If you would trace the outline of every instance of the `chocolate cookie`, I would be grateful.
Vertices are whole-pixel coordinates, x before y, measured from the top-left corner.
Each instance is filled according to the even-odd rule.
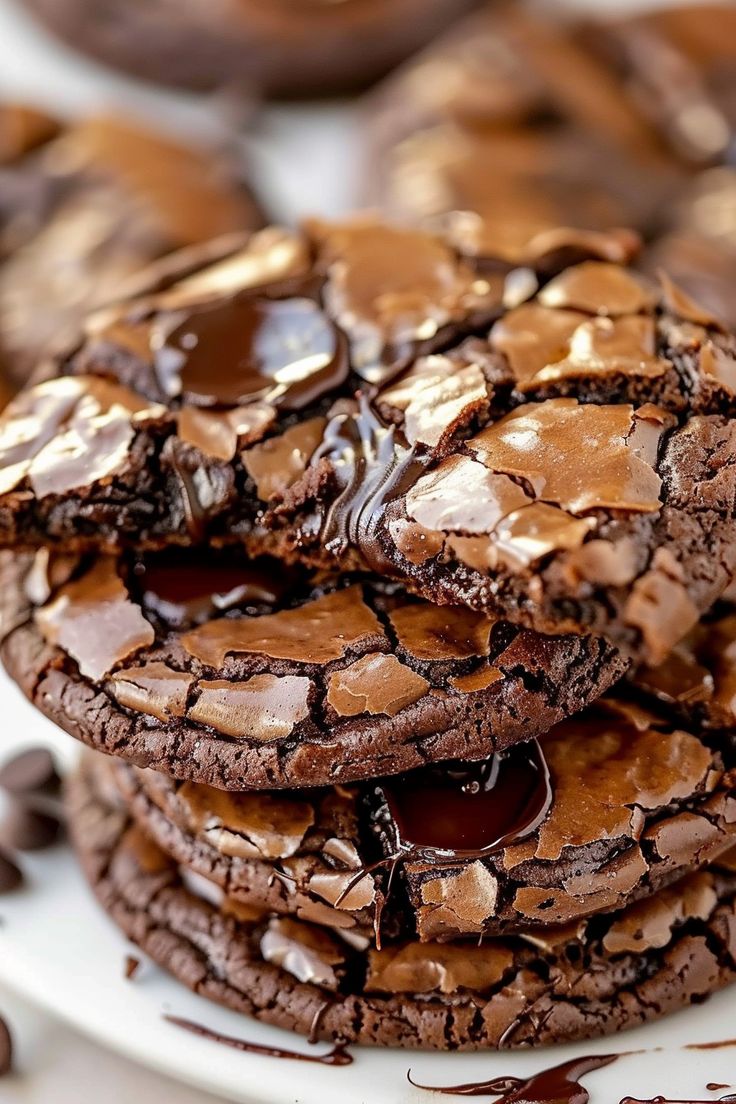
[[[700,165],[726,160],[730,157],[736,128],[736,9],[729,3],[699,3],[665,6],[633,16],[602,19],[584,29],[580,36],[613,70],[618,80],[622,98],[643,114],[676,156],[691,164]]]
[[[390,375],[420,356],[487,325],[502,309],[505,267],[488,258],[492,270],[482,275],[448,243],[431,235],[391,228],[366,220],[332,227],[315,225],[310,235],[269,228],[245,241],[227,238],[203,246],[199,254],[186,250],[156,265],[134,285],[138,295],[91,317],[83,343],[55,367],[57,377],[26,393],[7,420],[1,459],[10,469],[2,489],[27,489],[13,456],[17,447],[30,458],[61,432],[80,433],[88,445],[61,464],[52,486],[34,485],[41,507],[34,533],[25,519],[18,540],[68,544],[85,539],[113,545],[123,540],[140,544],[175,541],[250,531],[263,503],[298,477],[319,440],[328,403]],[[562,253],[625,259],[634,244],[627,233],[577,236],[564,230],[553,240],[529,243],[526,264],[553,271]],[[86,518],[93,501],[81,504],[79,493],[101,481],[95,519]],[[24,493],[22,500],[4,500],[6,528],[12,525],[16,505],[32,503]],[[279,435],[279,443],[249,450],[244,460],[243,448]],[[20,418],[24,427],[20,440],[13,434]],[[36,411],[30,424],[24,412],[29,405]],[[51,517],[49,493],[53,495],[57,518]],[[74,502],[60,502],[74,492]]]
[[[175,12],[165,0],[152,0],[132,5],[124,0],[26,0],[26,6],[73,46],[145,79],[200,89],[243,83],[267,95],[312,96],[355,90],[377,78],[426,43],[455,18],[471,8],[477,0],[314,0],[294,4],[291,0],[236,0],[214,7],[189,0],[177,3]]]
[[[41,356],[61,348],[76,335],[80,321],[90,309],[117,295],[129,276],[162,255],[225,233],[251,230],[262,224],[261,214],[233,154],[184,144],[129,121],[103,116],[65,125],[22,105],[0,104],[0,370],[16,386],[25,381]]]
[[[657,239],[642,253],[641,264],[642,269],[654,275],[659,269],[670,273],[680,286],[731,327],[736,324],[736,307],[732,290],[736,277],[736,171],[728,166],[718,166],[700,173],[679,196],[677,202],[668,206]]]
[[[540,739],[476,764],[446,764],[356,786],[275,794],[229,793],[99,758],[90,768],[102,780],[106,771],[145,832],[180,864],[215,883],[233,900],[344,930],[417,935],[423,942],[567,923],[623,907],[711,860],[736,842],[736,747],[732,734],[712,745],[632,702],[612,698],[559,725]]]
[[[732,601],[723,601],[681,641],[662,664],[656,667],[640,667],[631,677],[637,689],[655,698],[675,716],[700,728],[729,735],[736,727],[736,607]]]
[[[434,602],[463,604],[547,631],[590,631],[606,635],[630,653],[658,663],[722,592],[735,568],[733,454],[736,438],[729,374],[735,382],[733,347],[706,327],[714,321],[664,276],[659,307],[652,309],[654,292],[625,270],[598,261],[567,268],[530,299],[509,310],[493,327],[488,338],[419,362],[378,392],[370,408],[365,401],[332,417],[305,473],[274,512],[288,550],[324,561],[325,550],[344,565],[365,564],[378,573],[399,577]]]
[[[83,742],[138,764],[224,788],[251,789],[323,784],[384,775],[447,758],[478,758],[538,734],[596,697],[622,673],[626,664],[611,646],[588,636],[544,637],[466,610],[435,607],[379,580],[291,577],[279,564],[250,564],[241,553],[179,551],[138,561],[51,559],[42,551],[29,566],[6,553],[3,564],[2,657],[8,671],[41,711]]]
[[[616,914],[561,928],[531,929],[523,935],[456,944],[401,942],[384,945],[380,950],[317,925],[255,912],[224,900],[218,908],[186,888],[179,868],[121,813],[96,794],[85,773],[73,781],[69,794],[74,838],[84,869],[102,904],[116,924],[155,961],[200,994],[256,1018],[318,1038],[374,1045],[473,1050],[560,1042],[618,1031],[700,1001],[736,977],[736,879],[728,870],[703,870]]]
[[[629,236],[561,233],[529,243],[527,262],[547,271],[536,276],[468,258],[440,237],[363,220],[341,225],[312,224],[309,237],[271,229],[256,235],[240,250],[188,275],[151,276],[148,294],[92,316],[83,345],[57,365],[57,375],[21,393],[0,421],[0,543],[74,548],[242,540],[255,551],[395,575],[436,603],[465,604],[550,632],[589,631],[608,634],[633,654],[660,658],[722,592],[736,559],[733,467],[734,341],[667,279],[659,289],[609,261],[584,261],[549,278],[550,268],[572,247],[612,258],[626,254]],[[486,334],[504,296],[512,305]]]
[[[531,13],[519,5],[486,5],[481,13],[470,17],[391,76],[371,95],[366,106],[365,201],[403,219],[448,223],[480,248],[496,251],[513,263],[522,263],[519,251],[531,233],[544,233],[562,224],[591,229],[626,224],[647,232],[682,175],[681,167],[663,149],[650,123],[623,93],[616,78],[573,36],[569,19],[563,21],[539,6]]]

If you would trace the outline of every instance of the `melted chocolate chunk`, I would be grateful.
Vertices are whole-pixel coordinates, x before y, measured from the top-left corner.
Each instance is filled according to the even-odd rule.
[[[552,792],[548,768],[538,741],[530,741],[480,763],[416,771],[384,783],[382,788],[398,852],[418,853],[429,860],[479,857],[521,841],[534,832],[546,815],[552,802]]]
[[[156,369],[164,392],[171,397],[181,395],[196,404],[211,405],[264,401],[288,410],[302,409],[347,379],[348,366],[344,343],[335,328],[314,300],[302,297],[285,300],[242,298],[210,304],[162,319],[153,329],[151,343],[155,350]]]
[[[215,552],[211,550],[186,552],[173,550],[148,557],[135,567],[135,575],[143,597],[143,604],[170,626],[175,627],[196,624],[216,614],[235,607],[269,607],[277,603],[287,590],[292,579],[288,569],[280,567],[277,572],[271,562],[264,561],[262,565],[252,564],[242,555]]]
[[[327,1053],[320,1055],[305,1054],[281,1048],[267,1046],[225,1035],[189,1020],[171,1015],[165,1015],[164,1020],[193,1034],[243,1052],[278,1058],[330,1066],[344,1066],[352,1064],[353,1058],[348,1052],[345,1045],[339,1042]]]
[[[485,1096],[497,1098],[505,1104],[588,1104],[590,1097],[586,1088],[580,1084],[580,1080],[585,1074],[612,1064],[620,1055],[602,1055],[578,1058],[540,1072],[527,1079],[510,1076],[494,1078],[489,1081],[442,1087],[419,1084],[409,1077],[410,1083],[418,1088],[442,1094],[479,1097]]]

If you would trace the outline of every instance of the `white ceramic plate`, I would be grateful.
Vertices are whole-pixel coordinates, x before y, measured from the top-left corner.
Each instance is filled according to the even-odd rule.
[[[513,1074],[520,1077],[580,1054],[646,1050],[586,1077],[592,1104],[614,1104],[626,1095],[646,1099],[660,1094],[675,1099],[716,1100],[719,1093],[705,1091],[707,1082],[736,1083],[736,1047],[706,1051],[686,1050],[684,1045],[736,1037],[736,988],[658,1024],[598,1042],[531,1053],[496,1055],[440,1055],[394,1051],[355,1050],[353,1066],[332,1068],[249,1055],[188,1035],[162,1020],[167,1011],[231,1035],[285,1048],[309,1050],[302,1040],[221,1009],[190,993],[152,964],[146,962],[133,982],[123,979],[124,958],[132,949],[99,909],[66,847],[23,859],[29,887],[0,899],[0,981],[100,1042],[162,1072],[233,1101],[257,1104],[419,1104],[434,1098],[409,1086],[405,1076],[411,1066],[415,1079],[429,1084],[451,1084]],[[0,671],[0,706],[3,718],[0,757],[26,744],[48,743],[69,766],[76,760],[77,746],[36,712]]]

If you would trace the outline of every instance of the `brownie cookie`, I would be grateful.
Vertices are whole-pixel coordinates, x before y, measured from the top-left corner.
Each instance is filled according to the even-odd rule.
[[[728,736],[736,729],[736,607],[733,603],[736,594],[728,593],[729,601],[720,603],[676,646],[664,662],[656,667],[639,667],[631,678],[637,689],[657,699],[672,714],[684,721],[715,733],[723,732]]]
[[[608,636],[631,654],[659,663],[722,592],[736,568],[733,391],[736,378],[733,340],[719,334],[717,322],[664,276],[659,293],[626,270],[603,262],[588,262],[568,268],[498,320],[487,338],[419,361],[377,393],[370,406],[365,399],[333,415],[306,470],[273,513],[287,551],[325,563],[325,552],[344,566],[362,566],[397,577],[434,602],[466,605],[547,631],[590,631]]]
[[[16,386],[26,380],[42,355],[61,348],[76,335],[81,318],[92,308],[119,294],[128,277],[160,256],[228,232],[254,230],[263,220],[234,154],[181,143],[130,121],[102,116],[63,125],[30,108],[7,103],[0,106],[0,370]]]
[[[546,275],[466,259],[460,248],[432,235],[361,220],[341,225],[311,224],[308,235],[268,229],[240,249],[189,275],[152,274],[149,294],[95,314],[80,347],[57,364],[57,374],[18,395],[0,421],[0,544],[75,547],[242,541],[255,552],[395,576],[434,602],[468,606],[549,632],[593,631],[650,660],[663,657],[718,597],[736,566],[734,503],[734,338],[665,277],[659,287],[608,260],[587,260],[548,275],[562,244],[620,256],[630,243],[626,235],[548,235],[528,248]]]
[[[371,95],[366,106],[365,201],[403,219],[439,221],[462,230],[482,248],[495,250],[511,262],[522,263],[518,250],[532,232],[542,233],[563,224],[590,229],[628,224],[646,232],[683,174],[679,165],[661,147],[648,121],[622,94],[616,78],[573,38],[569,24],[538,7],[530,13],[520,5],[488,5],[393,74]]]
[[[590,636],[545,637],[463,609],[437,608],[377,579],[293,578],[279,564],[250,564],[241,553],[178,551],[141,560],[51,558],[42,550],[30,564],[3,554],[2,657],[8,671],[38,708],[72,735],[97,748],[178,777],[238,790],[324,784],[383,775],[448,758],[478,758],[538,734],[595,698],[625,671],[625,663],[612,647]]]
[[[736,280],[736,171],[728,166],[718,166],[700,173],[678,197],[677,202],[668,206],[658,236],[644,252],[641,259],[642,270],[654,275],[660,270],[668,272],[682,288],[730,326],[736,325],[736,306],[732,289]]]
[[[0,538],[5,543],[137,545],[249,537],[270,498],[283,491],[300,475],[320,439],[331,401],[381,381],[416,359],[487,326],[501,311],[507,267],[489,256],[482,274],[446,241],[432,235],[358,220],[333,227],[314,223],[309,234],[269,228],[243,241],[226,238],[160,262],[136,283],[137,295],[90,317],[82,342],[48,371],[53,377],[23,393],[0,427]],[[544,241],[530,241],[525,264],[554,272],[562,253],[624,260],[633,246],[627,232],[580,236],[564,231]],[[483,382],[474,371],[466,403],[462,394],[435,413],[439,424],[446,417],[448,433],[488,406]]]
[[[475,1050],[552,1043],[610,1033],[645,1022],[704,998],[736,978],[736,881],[730,872],[712,868],[692,875],[652,897],[602,919],[474,943],[449,944],[401,942],[384,945],[380,950],[315,924],[265,914],[225,901],[218,908],[187,888],[179,868],[121,813],[97,795],[86,772],[72,781],[69,796],[73,835],[84,869],[102,905],[122,931],[158,963],[200,994],[257,1019],[319,1038],[373,1045]]]
[[[110,773],[129,812],[156,842],[180,864],[215,883],[234,900],[340,929],[417,935],[423,942],[566,923],[623,907],[711,860],[736,842],[736,746],[732,735],[709,746],[705,741],[634,703],[612,698],[559,725],[540,739],[476,764],[445,764],[358,786],[275,794],[229,793],[99,758],[90,768],[100,777]]]
[[[632,16],[602,19],[585,27],[580,36],[612,69],[619,84],[622,98],[648,119],[662,142],[686,163],[701,165],[729,159],[732,154],[736,123],[736,7],[727,3],[699,3],[665,6]]]
[[[163,0],[132,4],[125,0],[25,0],[26,6],[72,46],[113,65],[150,80],[200,89],[244,83],[260,93],[284,96],[315,96],[355,90],[378,78],[431,39],[455,18],[471,8],[478,0],[322,0],[230,0],[215,7],[192,0],[180,0],[175,9]]]

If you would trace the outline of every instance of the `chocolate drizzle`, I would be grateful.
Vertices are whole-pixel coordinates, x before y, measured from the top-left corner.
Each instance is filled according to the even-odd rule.
[[[385,781],[381,786],[390,823],[386,828],[394,837],[397,851],[431,863],[483,857],[526,838],[536,830],[548,812],[552,801],[550,774],[538,741],[531,741],[477,763],[427,768]]]
[[[442,1087],[419,1084],[411,1079],[411,1070],[406,1076],[414,1087],[442,1094],[472,1097],[490,1096],[498,1098],[505,1104],[588,1104],[590,1097],[586,1088],[580,1084],[580,1079],[588,1073],[612,1064],[620,1055],[602,1055],[578,1058],[540,1072],[526,1079],[511,1076],[495,1078],[487,1081]]]
[[[684,1049],[693,1050],[710,1050],[734,1047],[736,1047],[736,1038],[731,1039],[695,1044],[688,1044]]]
[[[379,525],[388,504],[403,494],[426,469],[430,456],[417,453],[396,426],[385,424],[365,394],[359,393],[357,410],[338,413],[332,417],[325,430],[322,443],[312,456],[312,467],[324,459],[330,462],[342,489],[328,510],[322,528],[323,544],[332,554],[340,558],[350,549],[358,553],[364,566],[384,575],[393,574],[392,566],[382,549],[378,533]]]
[[[642,1099],[631,1097],[626,1097],[621,1100],[619,1104],[734,1104],[736,1101],[736,1094],[731,1094],[719,1097],[716,1101],[697,1100],[692,1097],[682,1098],[677,1098],[665,1097],[660,1095],[653,1098]]]
[[[266,401],[285,410],[301,410],[346,380],[348,369],[344,340],[314,300],[308,298],[276,299],[246,296],[172,314],[154,326],[151,342],[155,352],[156,369],[163,391],[171,397],[181,395],[196,405],[235,405],[256,401]]]
[[[193,1034],[243,1052],[278,1058],[336,1067],[350,1065],[353,1061],[352,1055],[347,1051],[345,1043],[337,1042],[330,1051],[320,1055],[312,1055],[251,1042],[222,1034],[190,1020],[167,1014],[163,1018],[168,1022]]]

